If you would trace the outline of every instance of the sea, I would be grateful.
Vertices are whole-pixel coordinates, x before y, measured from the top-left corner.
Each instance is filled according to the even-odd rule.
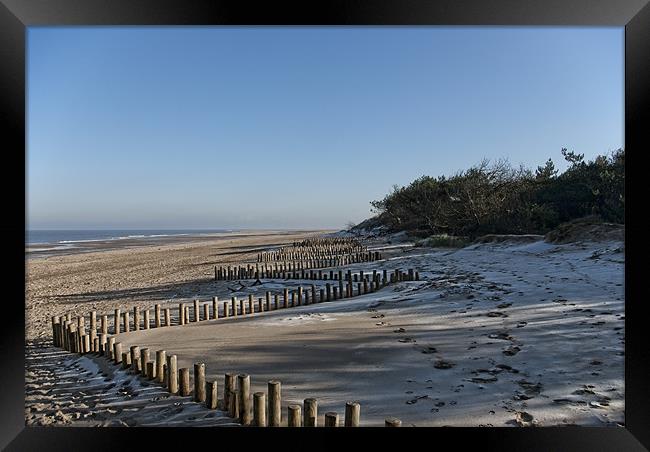
[[[95,230],[49,230],[40,229],[36,230],[27,230],[25,236],[26,254],[50,254],[60,252],[81,252],[99,248],[112,248],[134,242],[161,243],[175,239],[199,237],[212,235],[217,233],[236,232],[238,230],[226,229],[117,229]]]

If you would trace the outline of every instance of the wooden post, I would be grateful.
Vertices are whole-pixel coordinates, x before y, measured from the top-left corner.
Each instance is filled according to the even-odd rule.
[[[58,316],[52,316],[52,331],[53,345],[55,346],[59,346],[57,336],[57,331],[60,321]]]
[[[298,288],[297,301],[297,305],[300,306],[302,305],[303,299],[303,290],[302,286],[299,286]]]
[[[250,425],[252,417],[251,407],[250,392],[250,376],[246,374],[239,374],[237,378],[238,380],[239,405],[240,423],[243,425]]]
[[[122,343],[120,342],[116,342],[113,346],[113,354],[115,357],[115,364],[120,364],[122,361]]]
[[[218,395],[218,390],[217,392],[218,387],[217,380],[213,381],[207,382],[206,387],[206,404],[207,408],[212,409],[217,409]]]
[[[263,312],[263,300],[264,299],[260,298],[258,300],[258,312]]]
[[[100,354],[104,356],[108,355],[106,348],[107,340],[108,338],[108,334],[101,334],[99,343],[100,347]]]
[[[121,356],[122,366],[123,369],[128,369],[131,365],[130,353],[128,352],[122,352]]]
[[[204,320],[208,320],[210,319],[209,314],[209,303],[208,305],[207,303],[203,305],[204,311]]]
[[[325,289],[321,288],[319,291],[319,298],[318,302],[321,303],[325,301]]]
[[[301,406],[296,404],[292,404],[288,406],[288,427],[301,427]]]
[[[318,404],[317,399],[313,398],[304,399],[304,419],[303,423],[304,427],[317,427],[317,416],[318,418],[317,410]]]
[[[402,422],[398,419],[393,417],[390,417],[385,419],[385,427],[401,427]]]
[[[168,391],[172,394],[178,394],[178,382],[177,359],[177,355],[172,355],[167,357],[166,374]]]
[[[144,310],[144,329],[149,329],[150,327],[150,312],[149,308],[148,308]]]
[[[212,301],[213,311],[213,319],[217,319],[219,318],[218,309],[218,297],[216,296],[214,296]]]
[[[190,387],[190,383],[189,368],[179,368],[180,391],[180,396],[189,396],[191,393]]]
[[[283,308],[287,308],[289,305],[289,295],[288,288],[284,288],[283,293]]]
[[[332,298],[331,297],[332,293],[331,292],[331,285],[332,284],[328,283],[326,285],[326,301],[330,302]]]
[[[155,326],[156,328],[160,328],[161,326],[161,308],[160,304],[156,304],[155,307]]]
[[[231,296],[232,314],[232,316],[236,317],[238,315],[237,310],[237,297],[233,296],[232,298]]]
[[[338,413],[334,412],[329,412],[325,413],[325,422],[324,426],[327,427],[338,427],[339,421],[339,417]]]
[[[225,301],[223,303],[223,317],[228,317],[229,315],[229,302]]]
[[[253,395],[253,425],[260,427],[266,427],[266,398],[264,392],[255,392]]]
[[[185,305],[184,306],[184,322],[185,324],[189,324],[190,322],[190,315],[189,317],[190,307]]]
[[[270,310],[270,305],[271,295],[270,291],[266,291],[265,310],[268,311]]]
[[[231,405],[231,401],[232,395],[235,391],[235,373],[226,373],[224,376],[224,410],[229,410]]]
[[[142,348],[140,351],[140,358],[141,362],[140,366],[141,374],[146,377],[147,368],[147,364],[150,360],[150,357],[149,348]]]
[[[115,360],[115,351],[114,347],[115,343],[115,338],[116,337],[112,336],[108,338],[108,353],[106,353],[106,355],[109,359],[114,360]]]
[[[272,380],[268,382],[269,413],[269,426],[274,427],[279,427],[281,424],[281,382],[277,380]]]
[[[141,368],[140,365],[140,351],[138,346],[132,346],[130,347],[131,357],[131,363],[132,369],[135,373],[139,373]]]
[[[138,305],[133,308],[134,322],[134,331],[139,331],[140,327],[140,313]]]
[[[123,329],[126,333],[130,332],[130,325],[129,312],[127,311],[126,310],[123,314]]]
[[[155,377],[156,367],[156,363],[152,361],[147,361],[146,366],[146,376],[148,380],[153,380]]]
[[[179,313],[179,325],[184,325],[184,305],[183,303],[179,303],[178,307]]]
[[[97,327],[96,322],[97,324],[96,317],[96,311],[91,311],[90,316],[90,326],[91,340],[92,338],[93,340],[96,335],[96,331]]]
[[[195,298],[194,303],[194,322],[199,322],[200,318],[199,304],[199,300]]]
[[[156,382],[163,384],[165,374],[164,369],[166,361],[166,350],[156,350]]]
[[[235,391],[235,392],[231,393],[228,410],[229,412],[229,416],[232,418],[239,419],[239,393]]]
[[[85,336],[84,334],[84,352],[86,353],[90,352],[90,335],[86,334]]]
[[[105,335],[109,334],[108,333],[108,317],[107,315],[103,315],[101,319],[101,333]]]
[[[165,308],[164,313],[165,321],[165,325],[166,327],[170,327],[171,325],[171,317],[170,308]]]
[[[120,309],[115,309],[114,314],[114,334],[119,334],[120,332],[120,319],[121,321]]]
[[[312,284],[311,287],[312,298],[311,301],[312,304],[316,303],[316,288],[314,284]]]
[[[279,296],[276,292],[276,294],[274,294],[274,305],[273,309],[276,310],[279,308]]]
[[[248,305],[248,310],[250,314],[253,314],[254,312],[254,299],[253,294],[249,294]]]
[[[197,402],[205,402],[206,396],[205,389],[205,363],[194,363],[194,400]]]
[[[358,427],[360,420],[360,404],[357,402],[347,402],[345,409],[345,416],[344,425],[347,427]]]
[[[240,299],[239,302],[239,307],[241,316],[242,315],[246,315],[245,304],[244,299]]]

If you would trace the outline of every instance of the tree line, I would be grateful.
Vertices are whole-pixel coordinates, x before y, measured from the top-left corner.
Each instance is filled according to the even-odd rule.
[[[562,173],[558,173],[551,158],[533,171],[522,166],[514,167],[506,160],[484,161],[450,177],[421,176],[405,187],[393,186],[393,190],[382,199],[370,202],[375,216],[358,226],[364,227],[381,225],[392,231],[408,231],[420,236],[443,234],[473,238],[486,234],[544,234],[562,223],[579,218],[594,215],[606,222],[624,223],[624,149],[619,149],[607,155],[600,155],[590,161],[584,161],[584,155],[562,148],[561,153],[570,166]]]

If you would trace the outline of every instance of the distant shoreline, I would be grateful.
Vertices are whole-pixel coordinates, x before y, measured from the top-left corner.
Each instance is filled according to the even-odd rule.
[[[231,237],[242,237],[272,234],[289,234],[315,232],[322,232],[322,230],[247,229],[235,229],[227,230],[168,230],[166,234],[162,234],[163,230],[132,230],[134,234],[124,235],[127,230],[99,230],[96,237],[115,231],[115,235],[102,238],[84,238],[93,236],[91,230],[51,231],[60,233],[58,237],[66,237],[66,232],[83,234],[71,235],[69,240],[56,240],[25,243],[25,257],[30,260],[65,255],[114,250],[137,247],[156,246],[197,242],[206,240],[223,239]],[[146,232],[156,232],[147,235]]]

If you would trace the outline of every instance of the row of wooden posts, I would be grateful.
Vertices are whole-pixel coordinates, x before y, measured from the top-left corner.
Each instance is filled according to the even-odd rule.
[[[363,246],[361,241],[354,237],[310,237],[312,238],[307,238],[299,242],[293,242],[292,247],[315,247],[348,246],[356,246],[360,247]]]
[[[121,342],[116,342],[114,337],[110,337],[109,341],[93,352],[110,360],[115,364],[142,377],[160,384],[172,395],[193,396],[193,401],[204,404],[209,409],[220,409],[228,412],[229,416],[245,426],[278,427],[282,425],[282,412],[281,381],[271,379],[267,384],[267,393],[261,392],[250,393],[251,383],[249,374],[224,373],[223,396],[218,398],[218,384],[216,380],[206,382],[206,370],[205,363],[199,362],[193,365],[193,388],[190,382],[190,368],[178,368],[178,355],[167,355],[166,350],[156,350],[154,359],[149,348],[132,345],[128,351],[124,350]],[[288,404],[287,409],[287,427],[318,427],[318,400],[314,398],[306,398],[302,404]],[[344,427],[356,427],[360,425],[360,404],[356,402],[347,402],[345,408]],[[336,427],[340,426],[339,413],[327,411],[324,415],[324,427]],[[401,421],[394,418],[386,418],[385,427],[401,427]]]
[[[214,279],[217,281],[221,280],[262,279],[291,279],[334,280],[341,279],[342,270],[316,270],[305,268],[299,268],[295,265],[289,263],[263,267],[253,266],[249,264],[245,266],[214,266]],[[419,280],[419,273],[413,269],[409,269],[407,274],[398,269],[396,271],[395,281],[408,281]],[[384,279],[386,279],[386,270],[383,269]]]
[[[356,239],[346,238],[321,238],[319,239],[307,239],[301,242],[294,242],[292,246],[287,246],[278,248],[272,251],[266,251],[258,254],[258,262],[287,261],[294,261],[334,259],[359,255],[364,255],[368,254],[368,248]]]
[[[382,259],[382,254],[377,251],[363,251],[365,252],[348,253],[344,254],[336,253],[324,253],[320,254],[312,253],[281,253],[277,252],[269,253],[264,252],[258,254],[257,263],[263,263],[280,262],[286,264],[291,263],[300,268],[321,268],[347,265],[355,263],[378,261]]]
[[[381,273],[375,270],[371,273],[358,272],[353,274],[350,269],[345,274],[341,271],[336,272],[334,280],[338,280],[338,286],[328,283],[322,288],[317,289],[315,283],[306,289],[299,285],[296,289],[284,288],[280,299],[280,294],[266,291],[265,298],[259,297],[256,305],[253,294],[249,294],[247,305],[243,299],[233,296],[230,301],[223,301],[222,317],[244,315],[298,306],[332,301],[372,293],[389,284],[399,281],[419,280],[418,272],[410,269],[405,273],[396,268],[389,276],[386,270]],[[97,352],[107,341],[109,330],[108,315],[101,315],[100,334],[97,333],[97,312],[92,310],[89,314],[90,323],[88,332],[86,332],[84,315],[77,317],[76,322],[68,314],[62,317],[52,315],[52,331],[54,345],[75,352]],[[141,325],[140,318],[143,313],[143,329],[166,327],[172,326],[171,308],[163,308],[159,303],[154,306],[154,322],[152,326],[149,307],[141,312],[138,306],[133,307],[133,330],[138,331]],[[219,318],[219,299],[215,296],[212,300],[212,310],[209,303],[202,304],[203,315],[201,319],[201,300],[194,300],[193,321],[208,320],[215,320]],[[130,315],[128,311],[122,313],[120,309],[114,309],[112,334],[131,331]],[[178,306],[177,325],[190,324],[190,308],[182,301]],[[312,280],[324,275],[312,272]]]

